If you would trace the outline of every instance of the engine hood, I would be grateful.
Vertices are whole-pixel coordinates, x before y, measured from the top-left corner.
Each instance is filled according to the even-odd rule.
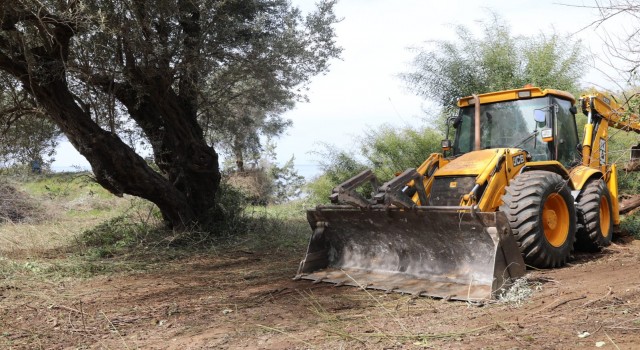
[[[454,159],[438,170],[435,174],[436,177],[441,176],[458,176],[462,175],[465,176],[478,175],[483,172],[495,157],[497,157],[500,153],[500,149],[488,149],[486,150],[474,151],[462,155]]]

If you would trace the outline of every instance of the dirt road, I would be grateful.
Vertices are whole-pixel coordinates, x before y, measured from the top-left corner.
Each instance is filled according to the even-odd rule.
[[[26,275],[22,278],[0,278],[0,347],[32,349],[100,348],[111,349],[308,349],[398,348],[477,349],[569,349],[584,348],[625,349],[640,348],[640,240],[624,243],[618,242],[598,255],[576,255],[569,266],[554,270],[529,272],[527,285],[518,292],[533,294],[520,304],[515,302],[478,305],[390,294],[291,280],[300,257],[298,253],[259,253],[236,251],[213,256],[199,256],[172,262],[148,271],[87,278],[66,278],[54,280]]]

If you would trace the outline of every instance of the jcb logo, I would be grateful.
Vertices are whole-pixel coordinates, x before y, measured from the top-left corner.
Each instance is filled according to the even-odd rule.
[[[599,159],[600,165],[605,165],[606,163],[606,141],[604,138],[600,138],[599,144],[600,150]]]
[[[525,162],[525,159],[523,154],[519,154],[519,155],[513,157],[513,165],[514,167],[522,164]]]

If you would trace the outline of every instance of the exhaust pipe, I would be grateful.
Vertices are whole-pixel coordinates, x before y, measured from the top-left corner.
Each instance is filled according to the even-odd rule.
[[[475,105],[474,109],[475,129],[475,137],[474,150],[478,151],[479,150],[481,149],[481,140],[480,135],[481,131],[480,124],[480,102],[479,98],[477,94],[473,94],[472,96],[474,100]]]

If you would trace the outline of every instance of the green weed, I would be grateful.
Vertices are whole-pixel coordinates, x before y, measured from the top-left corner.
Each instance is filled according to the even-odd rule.
[[[635,213],[624,216],[621,221],[620,226],[620,230],[624,233],[632,236],[637,239],[640,239],[640,213]]]

